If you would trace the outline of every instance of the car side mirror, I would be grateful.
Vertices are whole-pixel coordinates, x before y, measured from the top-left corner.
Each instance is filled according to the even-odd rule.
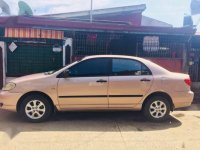
[[[66,70],[64,71],[57,76],[57,78],[68,78],[69,76],[69,70]]]
[[[63,73],[63,78],[68,78],[69,76],[69,70],[65,70]]]

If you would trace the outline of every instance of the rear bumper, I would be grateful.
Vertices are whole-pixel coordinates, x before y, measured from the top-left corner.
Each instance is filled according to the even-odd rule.
[[[188,107],[191,106],[192,103],[194,98],[194,93],[191,91],[187,91],[189,92],[178,92],[174,93],[172,98],[173,100],[174,107],[175,109],[178,108]]]
[[[18,111],[16,109],[17,103],[20,98],[22,95],[21,93],[11,93],[7,91],[1,91],[0,94],[0,109],[3,109],[11,111],[16,111],[14,112]]]

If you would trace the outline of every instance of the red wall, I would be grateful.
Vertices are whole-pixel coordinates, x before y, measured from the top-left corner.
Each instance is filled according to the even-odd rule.
[[[183,72],[183,68],[182,70],[183,64],[182,65],[183,61],[182,59],[164,58],[151,58],[148,60],[150,60],[155,63],[165,68],[170,71],[175,72]]]

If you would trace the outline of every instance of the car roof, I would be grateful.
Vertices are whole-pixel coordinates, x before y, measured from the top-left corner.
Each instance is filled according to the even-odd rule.
[[[133,56],[119,55],[93,55],[91,56],[87,56],[84,58],[83,59],[83,60],[87,59],[98,58],[123,58],[130,59],[141,60],[145,60],[145,59],[138,57]]]

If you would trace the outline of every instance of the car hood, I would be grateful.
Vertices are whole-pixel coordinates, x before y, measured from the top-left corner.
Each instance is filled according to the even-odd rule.
[[[37,73],[39,74],[34,74],[21,77],[15,79],[10,81],[11,82],[15,83],[19,83],[29,81],[33,81],[39,79],[46,78],[50,75],[47,75],[43,73]]]

